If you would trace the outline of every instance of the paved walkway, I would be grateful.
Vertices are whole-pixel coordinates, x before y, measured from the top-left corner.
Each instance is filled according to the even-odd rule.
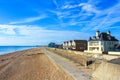
[[[81,71],[77,65],[75,64],[77,63],[74,63],[68,59],[65,58],[56,54],[54,54],[54,53],[49,51],[45,49],[42,49],[45,54],[51,59],[59,65],[64,71],[70,75],[76,80],[92,80],[88,75]],[[79,65],[79,64],[78,63],[78,65]]]

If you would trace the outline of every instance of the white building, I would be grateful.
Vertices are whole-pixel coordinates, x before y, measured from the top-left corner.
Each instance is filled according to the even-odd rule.
[[[110,31],[109,31],[105,33],[106,32],[100,33],[100,31],[96,31],[96,36],[93,36],[91,39],[91,36],[88,42],[88,50],[83,52],[99,53],[108,53],[108,51],[114,51],[115,49],[115,45],[120,43],[119,42],[114,36],[111,36]]]
[[[67,41],[62,44],[63,45],[63,49],[66,49],[79,51],[83,51],[87,49],[87,41],[85,40],[69,40],[71,41]]]
[[[67,41],[63,43],[63,49],[68,49],[68,41]]]
[[[71,49],[72,49],[72,41],[70,41],[72,40],[68,41],[68,48]]]

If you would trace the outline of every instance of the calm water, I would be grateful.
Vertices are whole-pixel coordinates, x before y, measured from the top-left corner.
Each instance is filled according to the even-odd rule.
[[[0,55],[13,52],[18,51],[25,50],[25,49],[38,48],[35,46],[0,46]]]

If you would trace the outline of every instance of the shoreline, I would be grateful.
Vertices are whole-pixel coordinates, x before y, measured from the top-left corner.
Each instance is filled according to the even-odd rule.
[[[86,68],[84,64],[81,64],[82,60],[84,61],[82,62],[86,61],[85,55],[83,56],[79,54],[66,53],[66,50],[64,53],[63,51],[47,49],[46,47],[39,47],[41,48],[36,48],[28,49],[11,53],[6,54],[2,55],[0,55],[0,79],[5,80],[44,80],[47,78],[49,80],[97,80],[93,78],[96,77],[100,79],[101,80],[101,76],[102,76],[108,80],[106,76],[101,72],[103,68],[104,69],[103,71],[106,71],[105,74],[112,75],[109,77],[115,78],[120,76],[116,74],[120,74],[119,71],[120,70],[119,63],[116,63],[120,60],[119,58],[117,59],[116,60],[103,62],[103,59],[101,63],[99,63],[99,66],[98,63],[93,64],[87,67]],[[115,69],[116,71],[116,73],[114,73],[118,76],[112,76],[114,71]],[[103,67],[102,67],[104,64],[108,64],[108,66],[106,65]],[[110,71],[108,74],[107,71]],[[31,75],[33,78],[31,79]],[[50,72],[54,71],[53,72],[53,73]],[[23,73],[26,72],[25,74]],[[11,77],[12,75],[12,79]],[[49,76],[53,76],[51,77]],[[108,69],[110,70],[107,70]],[[21,72],[18,72],[19,71]],[[32,71],[34,72],[31,72]],[[42,77],[43,76],[45,77]]]
[[[15,50],[3,51],[2,50],[1,48],[0,55],[0,56],[3,55],[14,53],[26,50],[37,48],[41,48],[42,47],[30,46],[3,46],[6,47],[21,47],[23,48],[19,48]],[[2,45],[1,47],[3,47]]]
[[[0,56],[0,79],[5,80],[73,80],[71,76],[66,73],[66,72],[59,68],[59,66],[50,59],[43,53],[41,52],[41,48],[35,48],[33,49],[29,49],[16,52],[8,54],[6,54],[2,56]]]

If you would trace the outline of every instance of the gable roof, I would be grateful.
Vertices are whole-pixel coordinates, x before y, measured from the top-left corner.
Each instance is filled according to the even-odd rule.
[[[87,42],[87,40],[72,40],[76,43]]]
[[[79,43],[86,42],[87,44],[87,40],[69,40],[71,41],[66,41],[62,44],[68,43],[67,44],[70,42],[74,41],[75,43]]]
[[[100,35],[98,37],[94,36],[93,37],[93,38],[90,37],[89,41],[118,41],[115,37],[103,32],[104,33],[100,33]]]

